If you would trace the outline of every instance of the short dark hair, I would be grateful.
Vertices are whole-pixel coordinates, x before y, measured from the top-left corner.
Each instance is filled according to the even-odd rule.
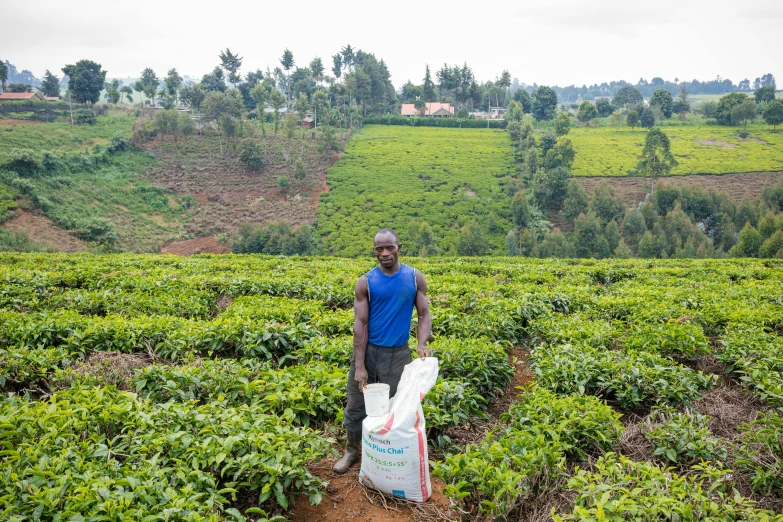
[[[376,233],[374,237],[380,234],[383,234],[388,233],[392,234],[397,242],[398,243],[399,243],[399,239],[398,235],[395,230],[394,230],[390,228],[380,228]]]

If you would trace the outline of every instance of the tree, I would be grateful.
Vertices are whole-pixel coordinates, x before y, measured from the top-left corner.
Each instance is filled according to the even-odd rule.
[[[230,49],[226,47],[226,50],[220,52],[219,56],[222,68],[228,72],[228,78],[234,87],[235,85],[241,81],[241,76],[238,72],[241,67],[243,58],[236,54],[231,53]]]
[[[304,122],[309,106],[308,100],[305,94],[300,92],[299,95],[294,103],[294,109],[297,113],[299,117],[301,124],[302,134],[301,132],[302,140],[302,147],[301,154],[304,155],[304,145],[305,127]]]
[[[329,106],[329,98],[326,92],[322,89],[318,89],[313,94],[311,98],[311,103],[314,113],[314,119],[315,127],[318,128],[318,116],[319,112],[323,114]]]
[[[765,109],[763,115],[764,121],[768,124],[772,125],[775,130],[777,125],[783,123],[783,103],[777,101],[768,104]]]
[[[756,109],[756,105],[751,99],[733,107],[731,111],[731,117],[733,122],[738,125],[744,122],[744,129],[746,129],[748,120],[754,120],[757,114]]]
[[[282,94],[278,89],[274,88],[270,93],[268,101],[273,110],[274,131],[274,135],[277,136],[280,118],[280,109],[284,106],[285,102]]]
[[[312,59],[308,67],[312,78],[317,82],[319,82],[323,79],[324,67],[321,57],[316,57]]]
[[[537,121],[545,121],[552,120],[555,116],[558,101],[557,100],[557,96],[554,90],[545,86],[543,86],[533,93],[532,104],[532,114]]]
[[[623,108],[623,107],[639,105],[643,103],[643,98],[639,90],[632,86],[627,85],[621,88],[617,93],[612,100],[612,105],[617,108]]]
[[[701,103],[698,107],[698,112],[700,112],[705,119],[711,118],[715,118],[717,114],[718,110],[718,103],[714,101],[709,100]]]
[[[640,121],[638,112],[634,111],[628,111],[626,119],[626,124],[632,128],[632,130],[637,126],[639,125]]]
[[[200,110],[201,105],[207,94],[200,84],[182,87],[180,91],[180,100],[185,104],[195,109]]]
[[[532,109],[532,102],[529,95],[525,90],[520,88],[515,91],[513,95],[513,100],[516,101],[522,105],[524,113],[527,114],[531,113]]]
[[[561,136],[556,139],[556,143],[551,149],[547,151],[543,162],[543,166],[548,169],[553,169],[560,166],[564,167],[569,170],[573,164],[575,157],[575,151],[572,143],[570,139],[564,136]]]
[[[152,99],[153,108],[155,105],[155,96],[156,96],[159,83],[159,79],[151,68],[145,68],[142,72],[140,80],[143,86],[144,93],[147,97]]]
[[[290,100],[290,71],[295,64],[293,53],[289,50],[286,47],[279,61],[283,68],[288,74],[288,87],[286,100]]]
[[[506,91],[511,85],[511,76],[507,69],[502,71],[500,78],[497,82],[497,85],[503,89],[504,96],[504,100],[503,104],[506,105]]]
[[[7,89],[9,93],[33,93],[32,86],[27,84],[21,83],[9,83]]]
[[[422,94],[425,101],[430,102],[436,101],[435,100],[436,95],[435,91],[435,87],[431,75],[430,69],[428,64],[425,65],[425,76],[423,81],[422,90]]]
[[[633,209],[625,215],[622,225],[622,236],[626,243],[631,246],[632,251],[635,253],[639,243],[642,237],[647,230],[646,221],[641,212],[637,209]]]
[[[6,84],[8,77],[8,67],[4,61],[0,59],[0,85],[2,88],[0,92],[6,92]]]
[[[650,107],[659,107],[664,118],[671,118],[673,111],[673,98],[670,92],[664,89],[658,89],[653,94],[650,100]]]
[[[614,113],[615,109],[607,98],[600,98],[595,101],[595,106],[598,112],[598,117],[608,117]]]
[[[119,82],[119,80],[115,79],[111,83],[107,83],[105,86],[107,99],[109,103],[111,103],[116,106],[119,101],[121,97]]]
[[[40,88],[44,96],[51,97],[60,97],[60,88],[59,84],[60,80],[57,76],[53,75],[48,69],[45,72]]]
[[[461,228],[459,238],[457,244],[457,254],[463,256],[480,256],[486,254],[489,246],[483,231],[478,222],[475,219]]]
[[[511,213],[513,222],[516,227],[526,227],[530,224],[532,217],[532,213],[529,205],[527,196],[524,191],[520,191],[513,196],[511,202]]]
[[[100,99],[100,95],[105,83],[106,71],[102,70],[101,65],[91,60],[81,60],[73,64],[69,64],[62,68],[63,73],[69,76],[69,89],[72,99],[78,103],[95,103]]]
[[[424,116],[425,114],[426,106],[427,104],[424,99],[420,98],[419,98],[415,100],[413,104],[415,109],[416,109],[419,114],[419,116]]]
[[[256,142],[250,139],[244,139],[240,145],[240,152],[239,161],[250,169],[256,171],[262,168],[265,164],[265,158],[263,153]]]
[[[141,80],[138,80],[134,83],[133,90],[139,93],[139,97],[140,103],[143,109],[143,102],[144,86]],[[143,110],[142,112],[142,117],[143,115]]]
[[[670,150],[670,142],[668,137],[663,131],[654,127],[648,130],[645,140],[645,145],[637,165],[637,170],[640,174],[651,177],[651,189],[650,196],[654,197],[654,189],[655,181],[658,177],[669,174],[673,166],[678,164]]]
[[[416,221],[412,221],[409,225],[408,232],[409,241],[412,246],[412,253],[421,257],[439,254],[439,250],[436,245],[433,232],[429,224],[425,221],[420,222]]]
[[[125,94],[126,100],[129,104],[133,104],[133,100],[132,93],[133,95],[133,90],[130,86],[126,85],[120,89],[121,94]]]
[[[568,115],[565,111],[560,111],[555,119],[555,132],[557,136],[563,136],[568,134],[570,130],[571,124],[570,119]],[[521,111],[521,105],[520,107],[520,113]]]
[[[641,126],[642,126],[648,129],[652,128],[655,124],[655,116],[653,112],[650,108],[644,108],[641,113],[639,119]]]
[[[203,90],[209,92],[225,92],[228,88],[224,80],[224,75],[223,70],[219,67],[215,67],[215,69],[210,73],[203,76],[200,84]]]
[[[178,92],[181,86],[183,79],[177,72],[176,68],[173,68],[168,71],[167,76],[164,80],[165,85],[169,96],[175,100],[177,99]]]
[[[571,179],[568,183],[566,191],[566,197],[563,203],[562,214],[568,221],[572,221],[581,214],[588,212],[589,199],[584,189],[580,183],[575,180]]]
[[[748,100],[748,96],[743,93],[730,93],[720,98],[715,115],[717,122],[722,125],[731,125],[735,122],[732,117],[732,109]]]
[[[598,111],[595,105],[585,99],[580,106],[578,111],[577,118],[580,122],[587,122],[594,119],[598,117]]]
[[[775,90],[775,86],[764,86],[766,87],[761,87],[754,92],[754,96],[756,104],[774,101],[776,99]]]
[[[626,120],[620,112],[613,112],[610,117],[610,122],[613,127],[617,130],[621,129],[620,128]]]
[[[750,224],[747,222],[740,232],[739,237],[739,242],[730,249],[729,255],[733,257],[757,257],[763,241],[761,234]]]
[[[611,221],[621,221],[624,211],[624,205],[611,186],[605,181],[601,181],[594,190],[589,205],[589,210],[593,212],[603,223],[607,223]]]
[[[607,257],[611,254],[608,242],[604,236],[601,224],[596,215],[591,212],[586,215],[583,214],[576,218],[574,225],[574,231],[576,251],[577,257],[588,258],[588,257],[601,258]]]
[[[334,74],[335,78],[339,79],[341,75],[342,69],[342,57],[340,53],[338,53],[332,56],[333,61],[332,72]]]

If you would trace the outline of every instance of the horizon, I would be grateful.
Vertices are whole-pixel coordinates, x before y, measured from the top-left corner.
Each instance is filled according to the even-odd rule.
[[[625,81],[635,85],[639,78],[705,82],[720,77],[736,83],[769,73],[783,78],[780,60],[775,59],[775,29],[783,20],[783,8],[771,1],[742,2],[731,0],[711,3],[708,11],[701,3],[666,0],[655,5],[636,6],[613,0],[587,5],[571,0],[562,0],[542,6],[503,2],[485,21],[474,15],[454,12],[453,6],[440,1],[435,9],[425,9],[412,2],[403,2],[395,13],[422,12],[421,25],[409,24],[410,16],[370,12],[361,2],[348,2],[339,13],[322,4],[306,4],[300,11],[310,14],[299,23],[281,6],[249,6],[230,2],[216,13],[180,12],[174,7],[143,0],[129,10],[88,0],[77,13],[61,3],[43,0],[37,12],[9,8],[3,59],[41,79],[46,68],[61,78],[63,66],[85,58],[100,63],[109,78],[136,78],[148,66],[162,78],[170,68],[197,80],[219,64],[218,52],[228,48],[244,58],[241,72],[274,70],[285,47],[291,50],[299,68],[320,56],[328,73],[331,68],[331,55],[347,44],[373,54],[387,63],[395,89],[409,81],[420,85],[427,63],[433,74],[443,66],[467,63],[480,83],[493,80],[505,69],[521,83],[565,87]],[[29,38],[34,31],[45,31],[48,38]],[[427,23],[439,24],[436,30],[427,29]],[[427,12],[442,14],[428,18]]]

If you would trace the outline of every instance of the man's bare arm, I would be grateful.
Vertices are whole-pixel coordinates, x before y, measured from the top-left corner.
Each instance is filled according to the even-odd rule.
[[[426,344],[429,339],[431,334],[432,322],[427,296],[427,286],[424,276],[417,270],[415,274],[416,279],[417,289],[415,304],[418,318],[417,329],[417,337],[418,341],[417,350],[418,355],[423,358],[428,356],[432,353],[427,349]]]
[[[355,289],[354,311],[355,319],[354,324],[353,347],[355,366],[354,379],[359,385],[361,390],[367,385],[368,375],[365,366],[365,356],[368,340],[369,297],[367,280],[365,276],[361,276],[357,282]]]

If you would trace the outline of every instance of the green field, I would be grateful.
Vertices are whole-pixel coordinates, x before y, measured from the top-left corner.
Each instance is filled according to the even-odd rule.
[[[439,381],[423,402],[433,473],[444,482],[443,492],[461,512],[439,513],[438,520],[530,520],[534,511],[550,512],[545,500],[558,498],[557,513],[565,520],[671,520],[673,514],[701,513],[699,520],[783,521],[783,449],[780,445],[783,401],[783,260],[706,261],[479,259],[407,259],[427,277],[433,318],[432,346],[439,360]],[[374,260],[253,256],[61,255],[0,254],[0,477],[3,520],[135,520],[239,521],[277,514],[302,521],[295,502],[332,502],[311,464],[336,453],[351,349],[353,287],[357,277],[372,267]],[[505,413],[491,417],[492,434],[464,435],[467,424],[486,418],[489,402],[504,394]],[[517,396],[510,382],[515,373],[532,372],[533,382]]]
[[[508,203],[503,187],[516,172],[510,142],[505,131],[480,129],[448,129],[374,125],[353,136],[342,159],[327,172],[328,193],[321,195],[318,211],[318,228],[324,237],[328,252],[346,257],[369,253],[373,234],[380,226],[405,230],[412,220],[429,222],[441,252],[450,250],[456,244],[459,228],[474,218],[485,225],[488,213],[493,210],[499,217],[499,231],[489,238],[495,248],[503,248],[505,231],[510,229]]]
[[[671,173],[679,175],[690,174],[717,174],[783,170],[783,129],[774,132],[769,125],[756,124],[748,126],[748,139],[740,138],[737,134],[740,128],[702,125],[698,126],[664,127],[664,131],[671,139],[671,149],[679,164]],[[641,128],[631,129],[625,126],[619,130],[611,127],[578,127],[572,129],[568,135],[577,153],[572,172],[577,176],[624,176],[630,170],[635,168],[644,145],[646,129]]]
[[[71,125],[70,122],[33,123],[25,121],[8,119],[0,121],[0,153],[16,148],[31,148],[38,151],[48,151],[61,153],[70,152],[83,152],[87,149],[91,149],[95,145],[106,145],[117,132],[129,137],[135,118],[127,115],[113,115],[97,118],[95,125]]]

